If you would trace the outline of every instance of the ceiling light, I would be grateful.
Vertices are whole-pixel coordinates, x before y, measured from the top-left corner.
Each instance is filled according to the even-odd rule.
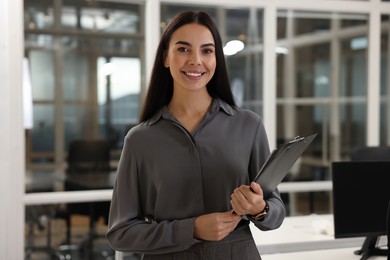
[[[228,56],[233,55],[240,51],[244,49],[244,43],[242,41],[236,40],[232,40],[227,43],[223,49],[224,54]]]

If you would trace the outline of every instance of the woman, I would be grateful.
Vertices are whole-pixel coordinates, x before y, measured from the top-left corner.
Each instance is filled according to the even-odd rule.
[[[144,259],[261,259],[248,226],[250,220],[261,230],[275,229],[281,225],[285,216],[285,208],[277,190],[267,198],[263,198],[261,188],[257,183],[251,182],[269,155],[269,148],[266,133],[260,117],[255,113],[236,107],[228,80],[220,35],[211,18],[205,12],[185,12],[177,15],[164,31],[157,52],[151,80],[139,125],[131,129],[127,135],[120,160],[111,205],[107,238],[111,246],[116,250],[142,253]]]

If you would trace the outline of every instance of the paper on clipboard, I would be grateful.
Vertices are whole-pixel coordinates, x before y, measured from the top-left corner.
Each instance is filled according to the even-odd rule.
[[[288,142],[283,144],[273,151],[268,158],[258,173],[254,180],[255,182],[259,183],[263,191],[264,198],[266,198],[276,189],[279,184],[287,174],[294,164],[306,149],[313,140],[318,134],[317,133],[306,137],[298,137]]]

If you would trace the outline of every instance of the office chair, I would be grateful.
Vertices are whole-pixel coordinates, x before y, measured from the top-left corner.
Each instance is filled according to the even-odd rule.
[[[102,172],[110,170],[110,141],[106,140],[101,140],[98,139],[94,140],[75,140],[70,142],[67,161],[68,165],[66,172],[68,174],[79,174],[89,172]]]
[[[65,191],[73,191],[91,189],[98,189],[93,186],[93,178],[88,187],[80,185],[72,180],[84,174],[110,173],[110,141],[106,140],[90,139],[86,140],[74,140],[70,142],[67,159],[66,178],[64,186]],[[89,250],[92,251],[92,239],[96,237],[95,224],[102,216],[107,224],[108,220],[108,217],[110,202],[93,202],[89,203],[68,203],[65,210],[57,216],[66,220],[66,244],[61,247],[63,251],[68,251],[76,249],[84,249],[83,246],[78,247],[71,243],[71,231],[72,225],[71,220],[73,215],[81,215],[89,217],[89,233],[86,242]]]

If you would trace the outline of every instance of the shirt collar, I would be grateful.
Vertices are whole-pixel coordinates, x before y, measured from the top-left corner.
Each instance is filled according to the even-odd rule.
[[[234,115],[234,108],[230,105],[224,101],[216,98],[213,103],[212,105],[212,109],[219,110],[221,110],[225,112],[226,114],[231,116]]]
[[[216,98],[214,98],[210,109],[209,114],[212,114],[217,112],[221,110],[222,111],[231,116],[234,115],[234,108],[223,100]],[[174,119],[168,110],[168,106],[164,106],[152,117],[146,122],[148,125],[152,125],[156,123],[162,118],[171,120],[175,120]]]

